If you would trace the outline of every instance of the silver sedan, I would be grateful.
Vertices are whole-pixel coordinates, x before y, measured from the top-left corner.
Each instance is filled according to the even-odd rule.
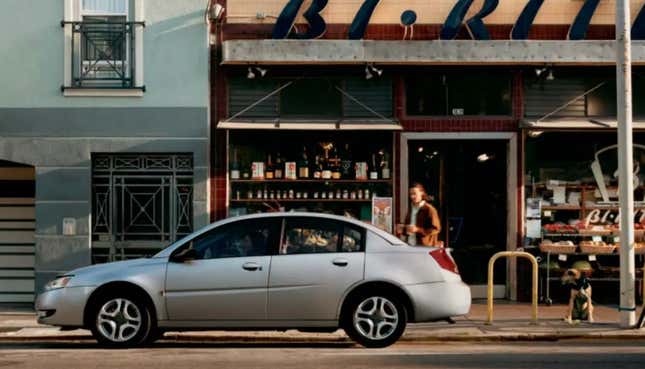
[[[99,343],[110,346],[129,347],[151,342],[169,330],[228,329],[269,330],[293,328],[310,331],[325,332],[343,328],[352,339],[366,347],[384,347],[396,342],[403,333],[407,322],[424,322],[440,320],[468,313],[471,301],[469,287],[462,282],[456,266],[448,251],[442,248],[412,247],[378,228],[352,219],[330,215],[306,213],[270,213],[231,218],[214,223],[173,244],[151,258],[124,261],[90,266],[74,270],[49,282],[36,301],[40,323],[65,327],[90,329]]]

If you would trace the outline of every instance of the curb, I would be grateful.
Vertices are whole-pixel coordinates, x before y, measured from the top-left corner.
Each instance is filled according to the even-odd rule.
[[[537,342],[550,342],[562,340],[594,340],[599,341],[630,340],[645,341],[645,335],[631,335],[627,334],[605,335],[564,334],[560,335],[529,335],[468,336],[429,336],[403,337],[397,342],[406,343],[447,342]],[[314,344],[355,344],[347,337],[319,337],[315,338],[307,337],[280,337],[226,336],[186,335],[171,334],[163,336],[162,341],[182,342],[246,343],[286,343],[301,344],[305,343]],[[0,342],[74,342],[90,340],[94,340],[91,335],[51,335],[49,336],[0,336]]]

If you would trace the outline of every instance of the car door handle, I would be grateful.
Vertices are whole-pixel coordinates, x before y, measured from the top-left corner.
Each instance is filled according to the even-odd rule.
[[[250,271],[262,270],[262,267],[258,264],[254,262],[249,262],[244,264],[243,264],[242,268],[245,270]]]
[[[344,267],[348,265],[349,263],[347,259],[343,258],[336,258],[338,259],[334,259],[332,262],[334,265]]]

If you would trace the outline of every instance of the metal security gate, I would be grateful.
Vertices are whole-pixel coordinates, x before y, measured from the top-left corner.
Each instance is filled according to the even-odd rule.
[[[193,188],[193,167],[191,155],[106,155],[102,154],[93,156],[93,224],[92,247],[94,263],[140,257],[154,253],[180,238],[192,232],[193,226],[192,208]]]
[[[35,190],[35,169],[30,166],[0,160],[0,303],[32,303],[34,299],[35,221],[34,194]]]

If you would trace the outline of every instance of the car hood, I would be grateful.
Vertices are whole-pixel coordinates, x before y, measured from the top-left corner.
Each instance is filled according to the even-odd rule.
[[[140,258],[130,260],[105,263],[88,266],[75,269],[64,274],[69,275],[73,275],[77,277],[90,274],[99,274],[103,272],[114,272],[114,271],[126,268],[137,267],[151,264],[156,262],[160,262],[158,258]]]

